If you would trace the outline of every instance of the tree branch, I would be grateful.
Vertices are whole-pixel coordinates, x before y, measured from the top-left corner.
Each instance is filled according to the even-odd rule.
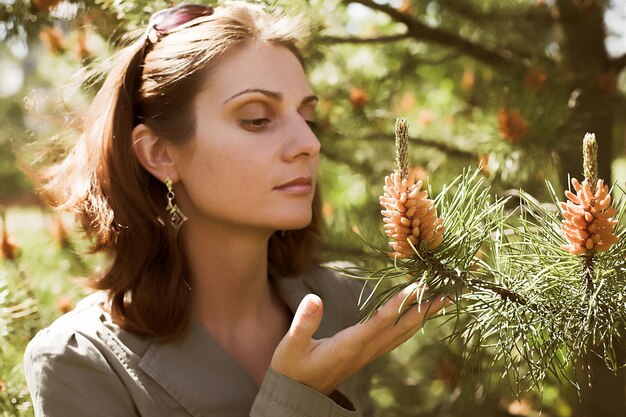
[[[391,17],[395,21],[405,24],[407,28],[407,32],[413,39],[431,41],[445,46],[454,48],[466,55],[471,56],[479,61],[494,67],[512,69],[524,69],[523,65],[515,60],[511,51],[505,50],[496,51],[483,47],[455,34],[439,29],[427,26],[405,13],[403,13],[388,5],[384,4],[379,4],[372,0],[343,0],[344,4],[356,3],[361,4],[371,9],[383,12]]]
[[[319,40],[323,43],[351,43],[356,44],[379,43],[389,43],[409,38],[412,36],[408,33],[401,33],[403,34],[388,35],[384,35],[376,37],[369,38],[353,37],[348,37],[326,36]]]
[[[473,152],[462,149],[436,140],[416,137],[409,137],[409,142],[416,145],[428,147],[442,152],[452,157],[456,157],[474,159],[478,157],[479,155]],[[368,135],[363,139],[370,141],[390,141],[389,137],[394,136],[392,135],[383,136],[374,134],[372,135]]]
[[[359,163],[353,159],[345,156],[340,153],[336,152],[332,152],[328,147],[322,147],[322,155],[328,159],[334,162],[345,165],[349,167],[355,172],[367,177],[372,173],[371,166],[365,164]]]
[[[420,138],[413,138],[409,137],[409,143],[414,145],[432,148],[444,153],[450,157],[456,157],[470,159],[474,159],[478,158],[478,154],[446,144],[436,140]],[[359,174],[366,176],[371,175],[371,165],[360,163],[349,157],[344,156],[340,153],[334,152],[328,147],[322,147],[322,154],[331,161],[346,165]],[[358,138],[359,140],[387,142],[392,143],[389,138],[394,136],[392,134],[388,135],[372,134]],[[336,139],[334,141],[340,140],[344,137],[334,131],[330,136]]]
[[[377,37],[365,38],[354,36],[347,37],[333,36],[323,36],[319,41],[325,44],[343,44],[347,43],[358,44],[381,43],[390,43],[411,38],[413,37],[408,33],[401,33],[403,34],[383,35]],[[440,58],[425,59],[421,58],[415,60],[421,64],[432,65],[442,64],[451,60],[456,59],[461,55],[458,51],[454,51]]]

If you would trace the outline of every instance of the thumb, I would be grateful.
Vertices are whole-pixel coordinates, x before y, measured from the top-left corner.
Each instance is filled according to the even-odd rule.
[[[306,351],[314,334],[319,327],[322,317],[323,304],[321,298],[313,294],[307,294],[300,303],[288,332],[284,340],[289,348],[302,352]]]

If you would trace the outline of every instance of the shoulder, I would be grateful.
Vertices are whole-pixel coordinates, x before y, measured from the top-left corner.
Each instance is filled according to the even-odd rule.
[[[111,357],[120,356],[128,357],[135,355],[124,339],[135,340],[141,340],[136,336],[128,335],[115,324],[106,310],[107,296],[101,291],[88,296],[79,302],[75,309],[60,317],[47,327],[39,331],[27,346],[24,355],[24,364],[26,373],[44,371],[48,373],[56,371],[54,365],[73,366],[85,368],[94,367],[108,367]],[[143,343],[148,347],[149,341]]]
[[[26,353],[27,358],[40,355],[52,356],[62,354],[74,346],[77,342],[77,336],[93,334],[97,333],[100,322],[101,324],[100,316],[105,313],[100,307],[105,300],[105,295],[102,293],[96,293],[87,297],[79,302],[75,309],[60,317],[47,327],[39,331],[27,346]]]
[[[54,381],[62,375],[69,372],[73,377],[78,373],[86,372],[97,369],[99,373],[106,369],[106,362],[101,347],[102,343],[97,340],[101,337],[103,327],[102,322],[99,318],[100,312],[104,313],[99,306],[102,300],[102,295],[97,293],[82,300],[75,309],[59,318],[47,327],[39,331],[28,345],[24,353],[24,369],[26,378],[31,388],[39,386],[47,382]]]
[[[27,346],[24,355],[24,372],[37,414],[53,416],[70,415],[95,416],[94,405],[106,407],[111,400],[116,403],[115,408],[120,410],[119,415],[131,415],[125,412],[132,409],[132,401],[119,375],[121,364],[132,360],[132,353],[128,349],[120,350],[115,346],[122,346],[114,331],[109,325],[106,312],[102,308],[107,296],[99,292],[87,297],[79,303],[75,309],[54,321],[51,325],[37,333]]]

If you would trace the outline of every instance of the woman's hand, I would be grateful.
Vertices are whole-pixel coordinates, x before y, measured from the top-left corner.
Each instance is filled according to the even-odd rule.
[[[428,318],[434,315],[446,305],[447,299],[441,296],[432,301],[423,301],[420,307],[413,307],[398,320],[400,307],[415,301],[419,290],[416,285],[411,285],[389,301],[368,321],[345,329],[330,338],[316,340],[312,338],[322,319],[323,308],[321,299],[317,295],[309,294],[300,302],[289,331],[276,348],[270,366],[279,373],[328,395],[354,373],[379,356],[394,349],[412,336]]]

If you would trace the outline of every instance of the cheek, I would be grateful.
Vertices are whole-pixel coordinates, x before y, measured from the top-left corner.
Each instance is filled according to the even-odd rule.
[[[268,171],[268,162],[263,159],[259,153],[249,148],[244,152],[237,149],[223,149],[217,150],[197,149],[190,160],[181,167],[181,180],[190,194],[190,198],[196,203],[202,204],[201,201],[220,200],[225,203],[231,201],[238,200],[263,189],[263,179]]]

